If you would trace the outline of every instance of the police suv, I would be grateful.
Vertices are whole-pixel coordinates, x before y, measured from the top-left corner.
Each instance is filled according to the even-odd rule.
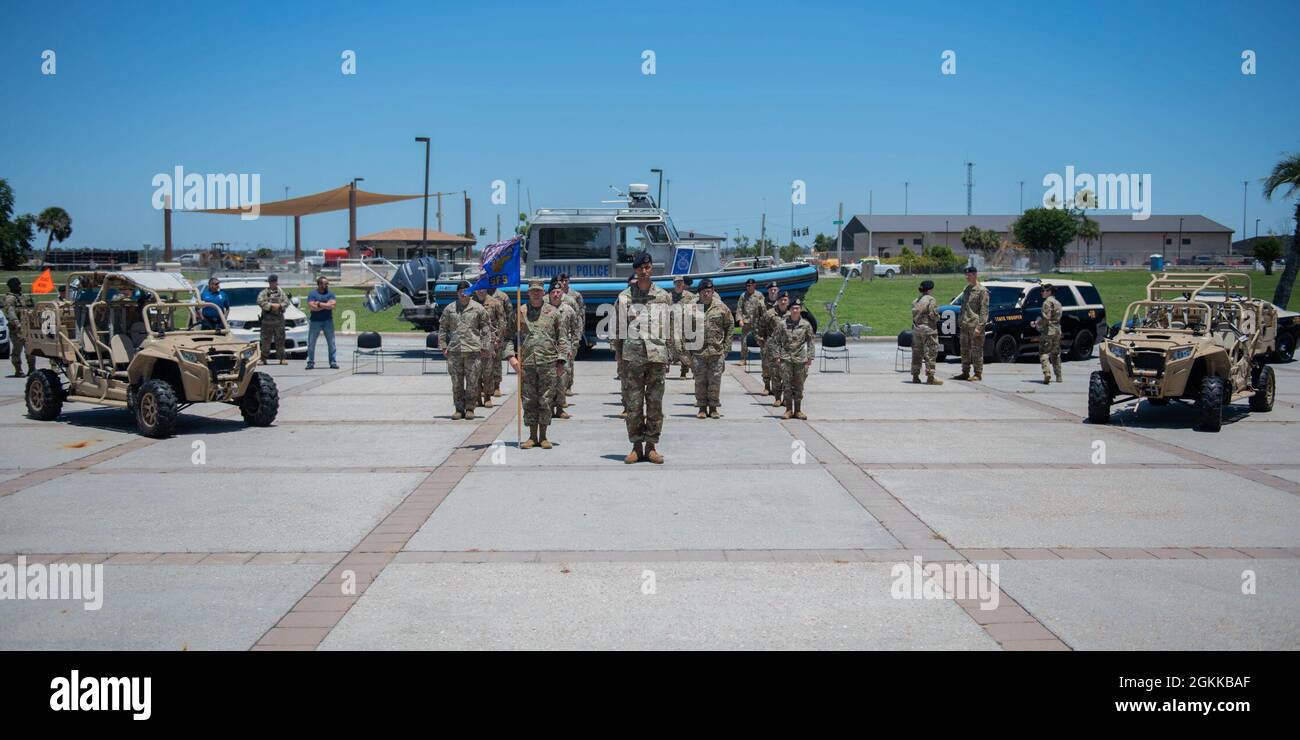
[[[985,361],[1012,362],[1022,356],[1037,356],[1039,333],[1034,324],[1040,315],[1043,298],[1041,286],[1044,281],[1055,287],[1055,297],[1063,306],[1061,325],[1062,333],[1061,348],[1062,358],[1080,360],[1090,357],[1099,338],[1108,337],[1105,308],[1096,287],[1087,282],[1068,280],[1025,278],[983,281],[982,285],[989,291],[989,321],[985,333]],[[960,355],[957,330],[962,294],[958,294],[951,303],[940,307],[939,360],[949,354]]]

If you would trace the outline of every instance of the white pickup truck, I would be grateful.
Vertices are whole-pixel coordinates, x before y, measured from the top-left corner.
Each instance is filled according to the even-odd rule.
[[[860,277],[869,265],[876,277],[891,278],[900,273],[900,266],[893,264],[882,264],[877,257],[862,258],[859,262],[847,265],[841,267],[841,275],[846,275],[850,277]]]

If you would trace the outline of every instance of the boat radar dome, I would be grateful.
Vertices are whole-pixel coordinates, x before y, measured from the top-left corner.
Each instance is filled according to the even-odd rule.
[[[628,185],[628,192],[630,204],[633,207],[650,208],[655,206],[649,194],[649,188],[648,184],[635,183]]]

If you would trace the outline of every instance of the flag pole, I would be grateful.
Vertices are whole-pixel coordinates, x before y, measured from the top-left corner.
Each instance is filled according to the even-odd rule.
[[[520,312],[523,310],[521,300],[522,278],[517,276],[516,295],[516,326],[515,341],[516,345],[515,354],[520,367],[516,371],[517,421],[517,448],[522,444],[522,375],[523,361],[521,355],[522,349],[519,345],[520,325]],[[519,261],[522,263],[522,253]]]

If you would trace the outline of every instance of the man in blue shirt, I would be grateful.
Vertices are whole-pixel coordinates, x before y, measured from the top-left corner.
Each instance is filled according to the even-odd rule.
[[[221,316],[229,313],[230,305],[228,297],[220,288],[220,283],[217,277],[210,277],[206,286],[201,292],[200,297],[202,301],[213,304],[218,308],[211,306],[204,306],[201,312],[201,326],[205,329],[217,329],[222,328]]]
[[[336,304],[336,296],[329,288],[329,280],[322,275],[317,281],[317,289],[309,293],[307,301],[310,310],[306,369],[313,369],[316,342],[320,334],[325,334],[328,351],[330,368],[338,370],[332,311]]]

